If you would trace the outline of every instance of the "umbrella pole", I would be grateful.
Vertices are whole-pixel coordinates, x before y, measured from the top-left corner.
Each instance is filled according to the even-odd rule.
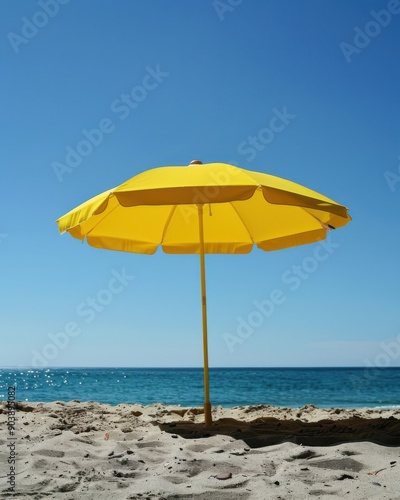
[[[205,425],[208,426],[212,425],[211,405],[209,395],[209,378],[208,355],[208,345],[207,322],[206,292],[205,271],[204,243],[203,222],[203,205],[198,204],[199,224],[200,257],[201,283],[202,307],[203,337],[203,345],[204,367],[204,405]]]

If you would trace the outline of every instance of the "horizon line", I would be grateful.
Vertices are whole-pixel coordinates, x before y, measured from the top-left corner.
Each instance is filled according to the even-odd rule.
[[[0,370],[11,369],[26,369],[33,370],[56,369],[138,369],[175,369],[180,370],[189,369],[198,369],[203,370],[203,366],[72,366],[68,365],[62,366],[53,366],[35,367],[27,365],[12,365],[8,366],[0,366]],[[325,366],[221,366],[209,367],[210,370],[221,369],[326,369],[349,369],[362,368],[369,369],[373,368],[378,369],[387,369],[400,368],[400,365],[381,367],[383,366],[340,365],[342,366],[332,365],[327,365]]]

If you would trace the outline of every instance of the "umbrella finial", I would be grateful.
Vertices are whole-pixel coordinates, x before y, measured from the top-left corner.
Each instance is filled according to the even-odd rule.
[[[202,165],[202,162],[199,160],[192,160],[189,165]]]

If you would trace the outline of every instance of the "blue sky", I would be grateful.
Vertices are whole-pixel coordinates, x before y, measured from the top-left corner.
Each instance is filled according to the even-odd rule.
[[[399,282],[400,122],[398,49],[400,40],[400,3],[396,1],[307,1],[223,0],[72,1],[62,0],[24,1],[2,0],[0,30],[2,132],[0,136],[2,154],[0,212],[1,333],[0,366],[202,366],[200,289],[198,256],[142,255],[96,250],[66,235],[59,236],[55,220],[78,204],[146,169],[164,165],[185,165],[197,157],[204,162],[221,161],[287,178],[312,188],[349,207],[354,221],[330,235],[329,242],[268,253],[257,250],[246,256],[215,255],[206,257],[209,322],[210,366],[400,366]],[[270,121],[278,113],[287,115],[284,129],[254,146],[254,138],[265,137]]]

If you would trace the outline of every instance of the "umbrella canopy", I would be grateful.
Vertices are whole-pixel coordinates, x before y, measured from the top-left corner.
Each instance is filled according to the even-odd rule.
[[[327,228],[337,228],[346,224],[350,219],[346,208],[318,193],[293,182],[263,173],[249,171],[223,163],[206,164],[175,167],[160,167],[143,172],[117,187],[92,198],[57,220],[61,232],[67,231],[76,238],[87,241],[90,246],[123,251],[152,254],[161,246],[164,252],[175,254],[201,253],[198,230],[198,205],[206,205],[204,212],[204,253],[249,253],[254,245],[263,250],[275,250],[318,241],[325,238]]]
[[[205,400],[205,422],[211,424],[211,408],[209,400],[206,304],[204,254],[213,253],[246,254],[250,252],[254,245],[265,251],[275,250],[324,240],[327,230],[342,227],[351,220],[347,208],[316,192],[293,182],[263,173],[250,171],[224,163],[201,164],[198,160],[187,166],[169,166],[156,168],[142,172],[119,186],[95,196],[66,214],[57,221],[61,233],[66,232],[94,247],[115,250],[148,254],[154,254],[159,246],[168,254],[200,254],[202,294]]]

